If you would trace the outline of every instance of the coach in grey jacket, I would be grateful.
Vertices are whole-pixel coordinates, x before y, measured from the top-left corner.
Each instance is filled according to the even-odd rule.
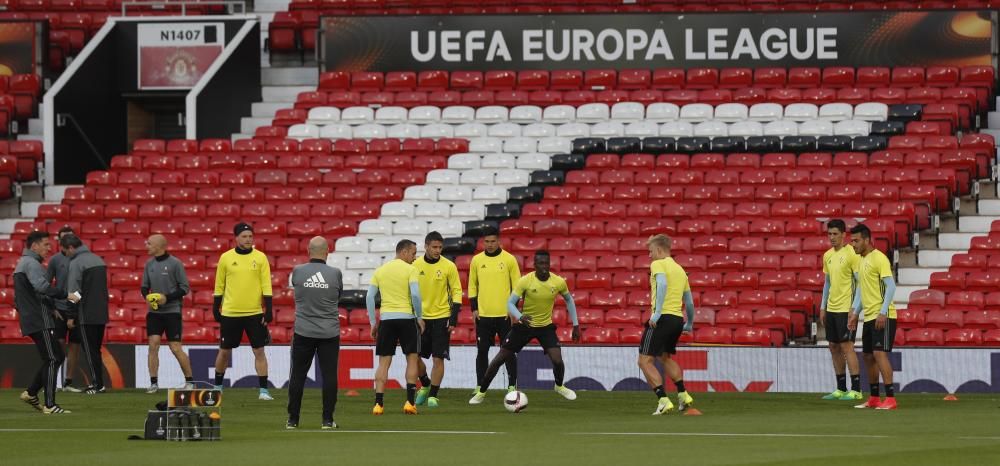
[[[80,349],[80,328],[76,326],[69,328],[68,323],[75,320],[75,305],[64,299],[55,300],[55,307],[57,314],[55,324],[55,336],[57,341],[67,341],[65,356],[65,378],[63,382],[63,391],[78,393],[83,391],[73,385],[73,378],[77,371]],[[68,279],[69,264],[72,259],[61,251],[50,257],[48,261],[48,276],[54,286],[65,292]],[[75,233],[71,227],[63,226],[57,233],[57,240],[61,240],[63,236]],[[55,247],[62,249],[57,241]]]
[[[146,325],[149,348],[148,353],[148,368],[150,376],[150,386],[146,393],[156,393],[158,387],[159,350],[162,334],[166,334],[169,348],[179,364],[185,379],[185,389],[193,389],[193,379],[189,358],[182,348],[182,299],[191,291],[184,267],[181,261],[167,252],[167,240],[163,235],[155,234],[146,239],[147,251],[151,257],[145,265],[140,292],[148,304],[148,312],[146,318]]]
[[[15,306],[20,316],[21,334],[32,339],[42,358],[42,364],[33,381],[26,391],[21,394],[20,399],[46,414],[60,414],[69,412],[55,404],[55,390],[59,368],[64,359],[62,350],[54,335],[55,321],[52,299],[66,298],[66,292],[52,286],[42,262],[52,248],[47,232],[36,231],[29,234],[26,240],[26,246],[13,274]],[[45,405],[41,407],[37,394],[44,386],[45,392]]]
[[[293,288],[296,306],[295,313],[294,333],[291,351],[291,366],[289,386],[288,420],[285,428],[293,429],[298,427],[301,404],[306,375],[312,364],[313,358],[318,356],[322,383],[323,411],[321,429],[332,429],[337,427],[333,418],[337,397],[337,375],[340,341],[338,302],[343,287],[341,271],[325,264],[329,249],[328,241],[318,236],[311,239],[308,246],[309,262],[295,267],[290,275],[289,286]]]
[[[90,368],[91,384],[83,391],[88,394],[105,393],[105,389],[101,351],[105,329],[108,319],[108,281],[106,264],[100,257],[93,253],[74,235],[66,235],[59,240],[67,255],[71,258],[66,290],[68,294],[67,300],[76,305],[78,323],[81,327],[80,335],[85,357]]]

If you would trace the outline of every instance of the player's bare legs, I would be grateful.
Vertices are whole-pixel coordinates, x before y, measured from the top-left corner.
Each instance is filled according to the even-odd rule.
[[[893,380],[893,370],[887,353],[882,351],[875,351],[873,356],[877,364],[878,371],[881,375],[886,397],[885,401],[879,405],[879,409],[896,409],[896,403],[894,395]]]
[[[232,351],[232,349],[228,349],[220,348],[217,355],[215,366],[215,374],[224,374],[230,363]],[[216,385],[220,385],[219,381],[217,381]]]
[[[159,359],[158,355],[161,342],[161,335],[152,335],[148,337],[148,351],[147,362],[149,374],[151,378],[157,378],[158,376]],[[158,384],[151,384],[146,393],[155,393],[158,389]]]
[[[192,371],[190,361],[187,354],[183,351],[181,342],[169,342],[168,345],[170,350],[176,359],[180,367],[185,378],[189,378],[192,377]]]
[[[663,378],[659,370],[655,365],[653,356],[649,355],[639,355],[637,364],[643,373],[650,388],[654,389],[659,386],[663,385]]]

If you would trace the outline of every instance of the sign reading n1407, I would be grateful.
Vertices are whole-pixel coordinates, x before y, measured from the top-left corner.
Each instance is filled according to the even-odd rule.
[[[202,31],[199,29],[183,29],[179,30],[164,30],[160,31],[160,40],[164,42],[177,41],[195,41],[200,40]]]

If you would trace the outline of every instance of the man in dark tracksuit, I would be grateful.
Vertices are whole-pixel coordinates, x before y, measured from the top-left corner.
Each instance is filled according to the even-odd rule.
[[[103,260],[92,252],[74,235],[66,235],[59,242],[71,259],[67,283],[68,300],[76,305],[78,322],[81,327],[80,334],[85,357],[90,368],[91,384],[84,390],[86,394],[105,393],[101,347],[103,342],[105,327],[108,322],[108,288],[107,267]]]
[[[322,386],[323,411],[321,429],[332,429],[337,427],[333,418],[337,397],[338,362],[340,342],[340,332],[338,306],[339,298],[343,287],[341,271],[325,264],[329,249],[327,241],[321,237],[314,237],[308,244],[309,263],[296,266],[290,276],[289,284],[294,290],[296,308],[293,340],[292,344],[287,429],[298,428],[299,417],[305,380],[314,358],[318,356]]]
[[[79,393],[83,391],[73,385],[73,377],[77,372],[80,344],[79,327],[69,328],[67,323],[75,318],[75,306],[64,299],[59,299],[54,302],[57,313],[55,324],[56,328],[55,334],[57,341],[66,342],[66,348],[65,378],[63,382],[63,391]],[[70,258],[61,251],[48,259],[48,277],[55,287],[65,291],[68,274]],[[64,225],[58,232],[58,240],[69,234],[75,234],[72,228]],[[60,247],[57,241],[55,246]]]
[[[66,297],[65,291],[51,286],[47,273],[41,264],[50,251],[51,245],[47,232],[36,231],[29,234],[26,241],[27,246],[16,266],[13,276],[16,309],[20,315],[21,334],[32,339],[42,358],[43,363],[30,386],[20,396],[21,400],[46,414],[61,414],[70,412],[58,406],[55,401],[55,392],[59,368],[64,359],[62,350],[54,335],[55,323],[54,313],[50,308],[52,299],[58,299]],[[45,391],[45,404],[41,406],[37,394],[43,387]]]

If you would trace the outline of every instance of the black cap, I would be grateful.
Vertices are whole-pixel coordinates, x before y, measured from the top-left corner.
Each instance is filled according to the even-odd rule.
[[[234,236],[238,236],[245,231],[249,231],[253,232],[252,226],[244,222],[241,222],[234,226]]]

